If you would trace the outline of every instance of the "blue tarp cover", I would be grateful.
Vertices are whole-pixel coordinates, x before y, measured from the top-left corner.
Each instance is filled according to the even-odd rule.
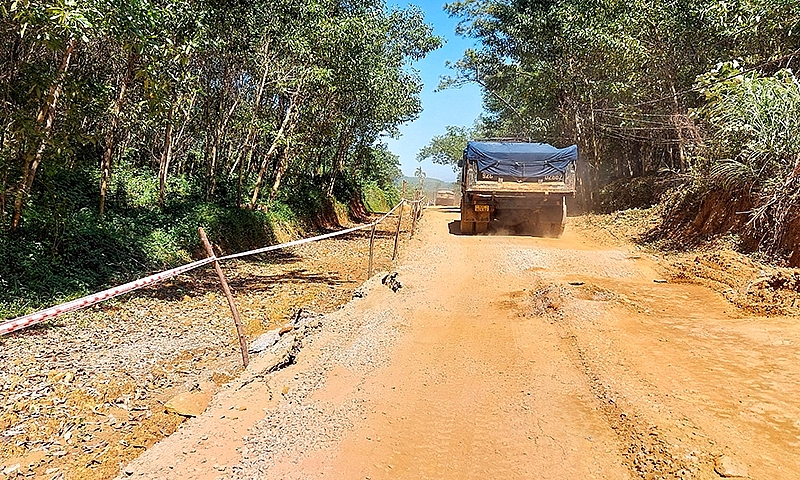
[[[478,169],[481,173],[499,176],[528,177],[541,177],[564,174],[570,163],[577,161],[578,151],[575,145],[560,149],[547,144],[539,143],[497,142],[469,142],[465,151],[465,159],[477,161]]]

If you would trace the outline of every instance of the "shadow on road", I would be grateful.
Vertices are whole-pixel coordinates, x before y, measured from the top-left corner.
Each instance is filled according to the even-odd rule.
[[[552,238],[539,228],[521,225],[512,225],[514,226],[503,225],[497,221],[490,222],[486,232],[478,234],[462,233],[460,220],[454,220],[448,223],[448,230],[451,235],[466,236],[522,236],[544,238]]]
[[[454,220],[448,223],[449,234],[453,235],[468,235],[466,234],[461,233],[460,227],[461,221],[459,220]]]
[[[460,207],[458,206],[437,206],[439,207],[434,207],[445,213],[460,213]]]

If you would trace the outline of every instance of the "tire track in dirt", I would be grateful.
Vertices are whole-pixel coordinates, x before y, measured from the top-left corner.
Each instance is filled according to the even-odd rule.
[[[559,240],[524,237],[476,237],[449,235],[446,225],[455,215],[430,210],[397,271],[403,286],[396,294],[374,281],[365,298],[351,303],[325,319],[322,333],[298,354],[296,363],[265,378],[277,397],[264,409],[264,419],[248,432],[238,463],[223,472],[207,469],[192,478],[391,478],[682,479],[717,480],[714,461],[728,455],[750,469],[751,478],[792,479],[799,474],[793,442],[800,441],[800,426],[784,422],[798,411],[799,386],[790,382],[800,373],[792,345],[800,344],[800,328],[787,320],[759,319],[751,326],[721,297],[698,286],[653,283],[660,278],[658,265],[630,247],[611,247],[594,242],[588,234],[569,231]]]
[[[626,257],[613,259],[623,266],[608,268],[603,260],[577,274],[556,263],[547,271],[537,271],[542,286],[536,293],[529,309],[550,314],[552,323],[559,327],[575,364],[582,368],[609,424],[627,446],[624,456],[632,472],[641,478],[684,478],[717,479],[719,464],[729,461],[737,465],[737,473],[749,472],[752,478],[798,478],[796,447],[800,424],[791,421],[800,409],[796,401],[798,369],[788,358],[798,357],[795,345],[800,332],[795,323],[782,318],[751,317],[727,301],[723,296],[696,285],[653,283],[667,270],[636,251]],[[632,274],[615,277],[608,272],[623,272],[626,263]]]
[[[434,229],[424,229],[421,249],[408,255],[405,267],[398,269],[405,288],[388,300],[408,325],[387,366],[362,376],[360,394],[365,412],[341,441],[308,452],[274,452],[276,468],[257,471],[267,478],[508,478],[627,478],[614,434],[593,413],[593,403],[581,374],[558,349],[559,337],[552,327],[541,333],[539,321],[519,318],[514,308],[493,300],[517,286],[518,274],[494,269],[515,242],[531,243],[538,240],[448,236],[439,216]],[[238,478],[251,478],[257,470],[246,466]]]
[[[599,313],[596,309],[576,308],[575,303],[582,301],[572,294],[568,283],[555,280],[546,280],[537,274],[539,278],[529,297],[525,299],[521,306],[522,315],[534,315],[542,321],[555,327],[558,331],[565,349],[573,364],[579,367],[587,380],[590,391],[598,402],[598,411],[618,437],[622,445],[622,453],[625,463],[634,476],[644,479],[658,478],[673,480],[696,478],[709,472],[714,458],[696,444],[690,449],[691,455],[679,452],[664,438],[657,425],[647,420],[647,415],[626,399],[624,394],[618,390],[605,378],[602,370],[589,352],[581,345],[576,334],[576,325]],[[589,267],[582,278],[592,278],[586,273],[604,274],[625,272],[625,267],[609,268],[608,263],[600,261]],[[683,428],[698,429],[684,422]],[[624,277],[639,276],[628,272]]]

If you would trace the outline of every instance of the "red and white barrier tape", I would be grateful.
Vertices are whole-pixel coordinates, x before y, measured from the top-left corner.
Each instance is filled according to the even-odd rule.
[[[222,257],[210,257],[187,264],[90,295],[43,310],[0,323],[0,336],[5,335],[44,321],[55,318],[65,313],[75,311],[120,295],[167,279],[213,262],[257,254],[312,242],[345,234],[377,225],[407,201],[403,200],[382,217],[371,223],[331,233],[239,253]]]
[[[10,333],[47,320],[55,318],[65,313],[81,309],[148,285],[153,284],[213,262],[216,258],[211,257],[200,260],[143,278],[100,292],[90,295],[8,321],[0,324],[0,336]]]

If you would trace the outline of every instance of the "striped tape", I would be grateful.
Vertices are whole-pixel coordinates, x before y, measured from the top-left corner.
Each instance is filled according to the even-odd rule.
[[[200,260],[143,278],[93,294],[11,320],[0,324],[0,336],[8,334],[13,332],[59,316],[66,313],[82,309],[117,296],[164,280],[189,271],[212,262],[217,258],[211,257]]]
[[[266,252],[317,241],[342,235],[377,225],[407,201],[403,200],[382,217],[371,223],[331,233],[239,253],[222,257],[211,257],[190,263],[93,294],[43,310],[0,323],[0,336],[8,334],[59,316],[66,313],[82,309],[92,305],[149,285],[162,281],[216,261],[227,260]]]

